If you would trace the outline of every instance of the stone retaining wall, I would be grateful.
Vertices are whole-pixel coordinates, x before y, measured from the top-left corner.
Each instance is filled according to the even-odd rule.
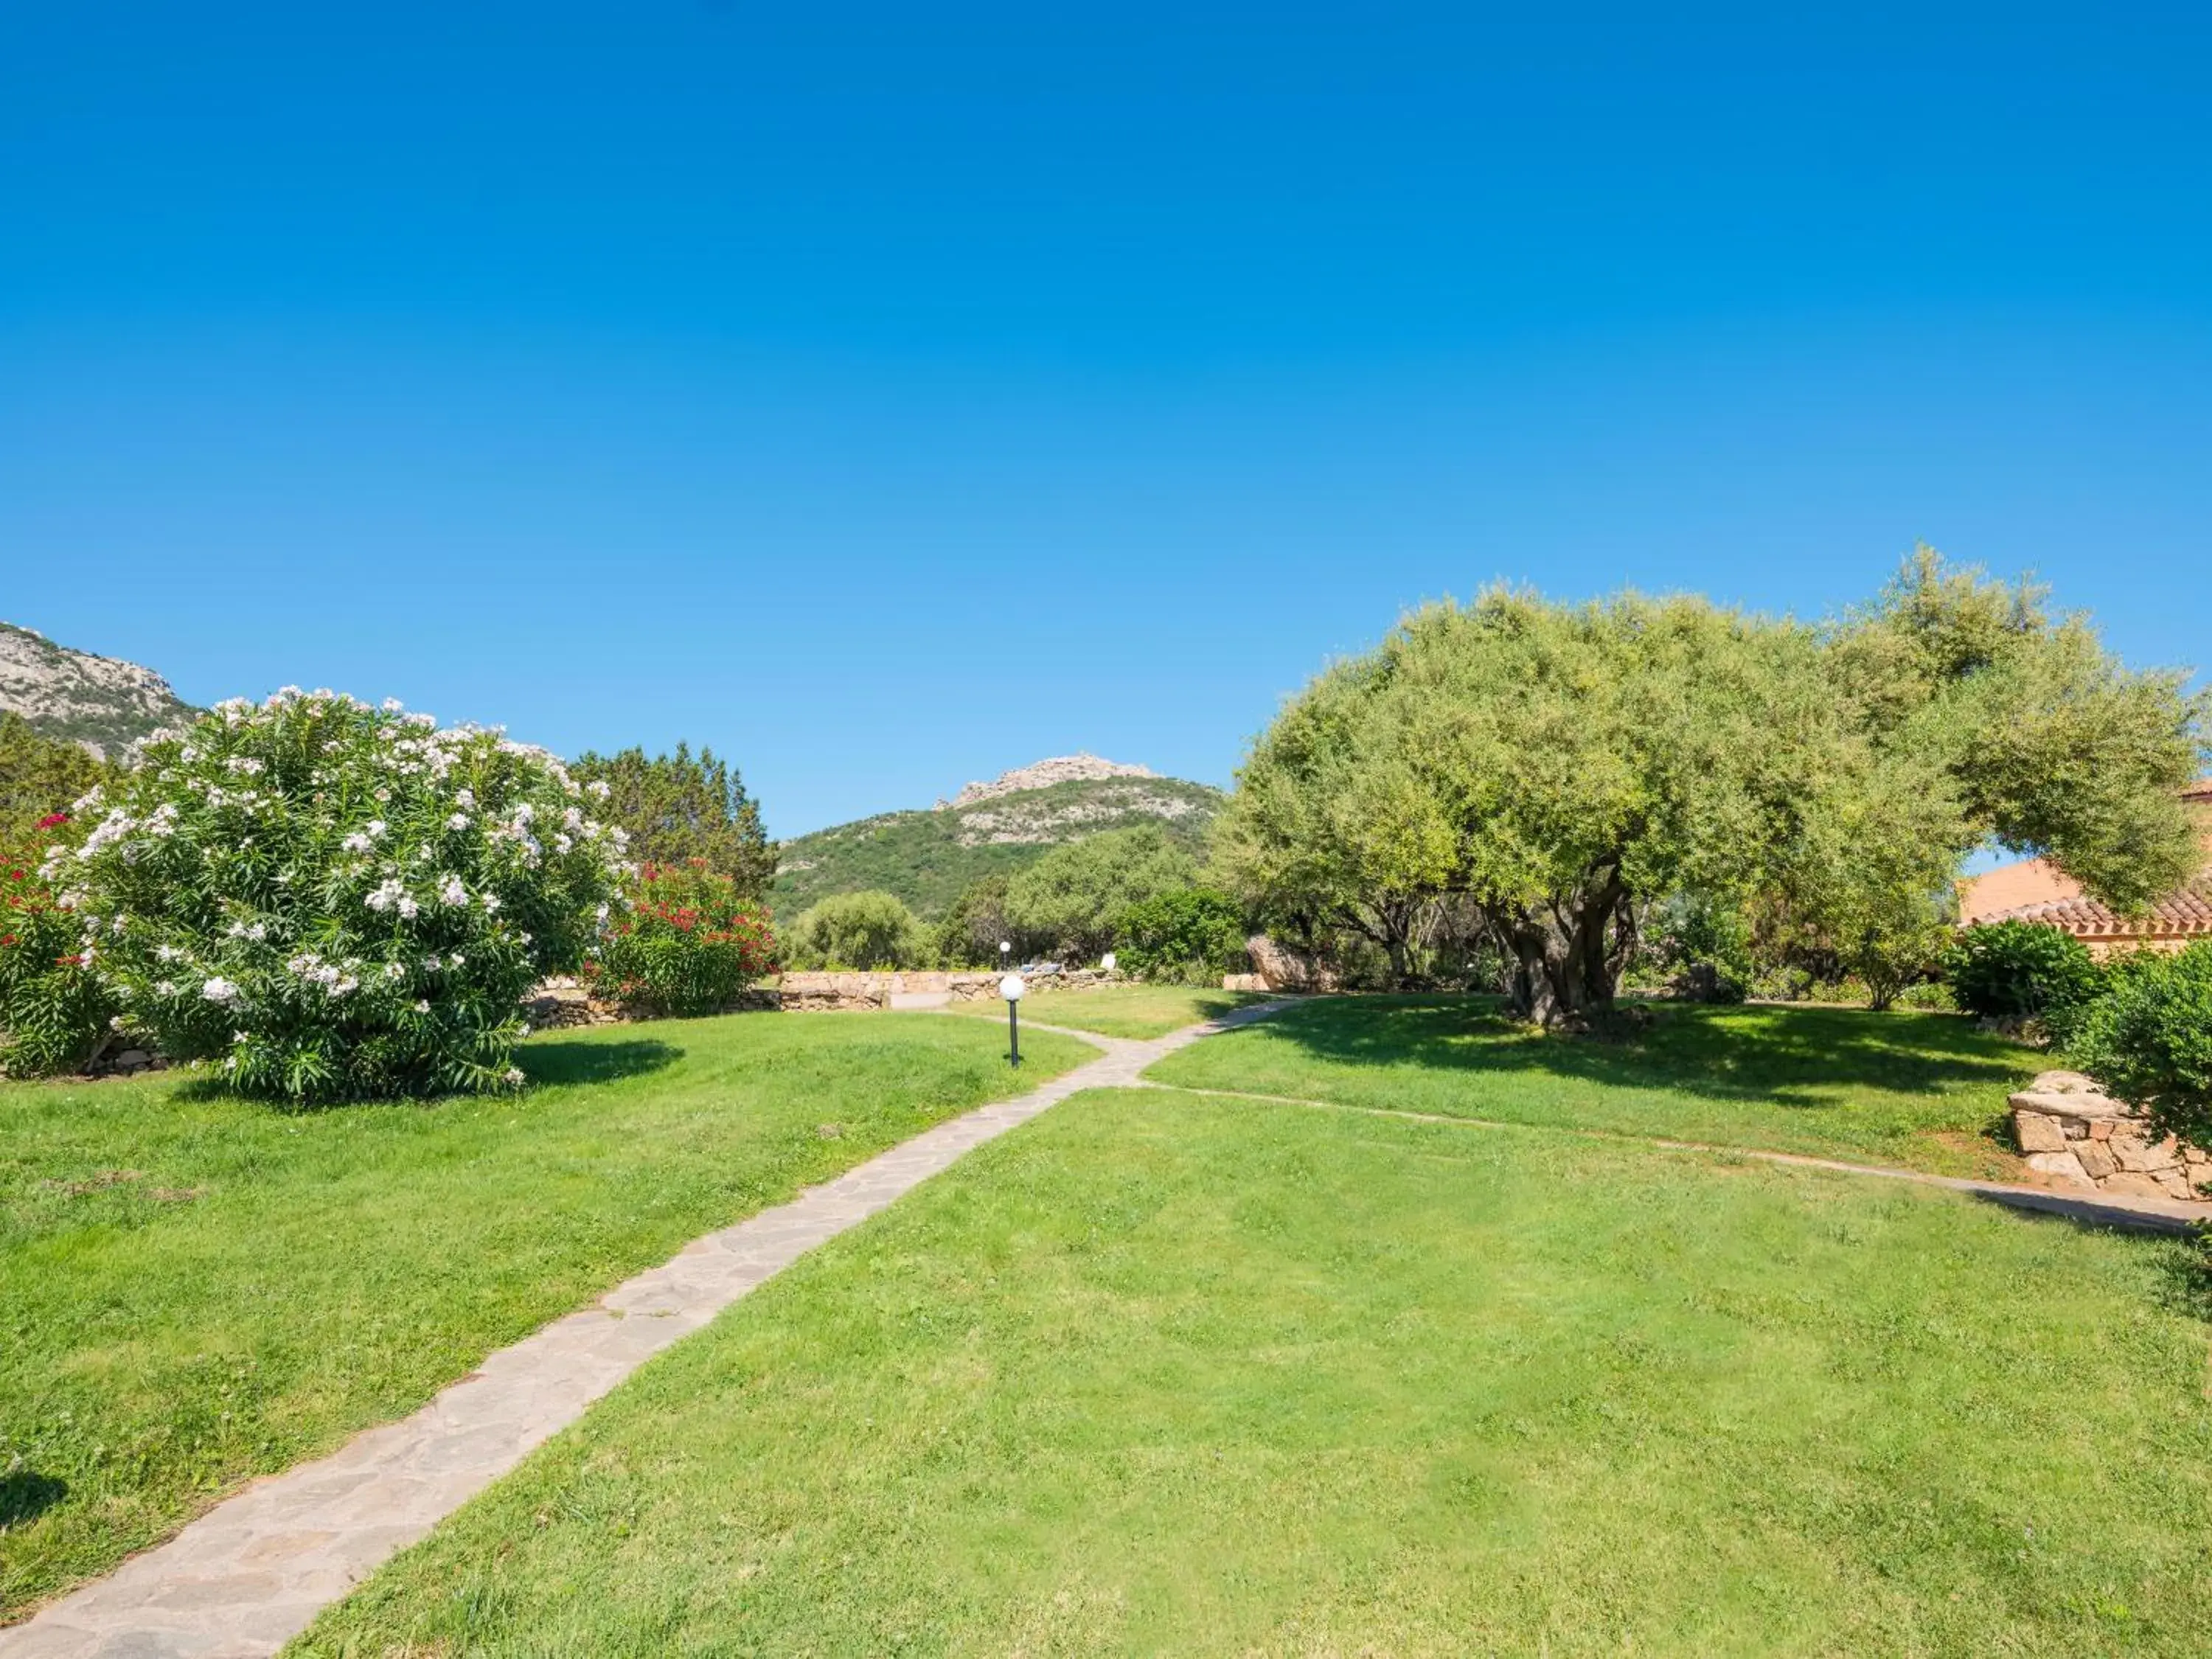
[[[2197,1188],[2212,1181],[2212,1156],[2169,1138],[2153,1140],[2139,1112],[2102,1094],[2093,1079],[2075,1072],[2053,1071],[2039,1074],[2028,1089],[2009,1097],[2015,1136],[2029,1167],[2065,1186],[2117,1194],[2204,1202],[2207,1195]]]
[[[836,971],[792,972],[767,979],[744,992],[724,1011],[829,1012],[939,1007],[956,1003],[996,1000],[1000,974],[987,971],[900,970],[875,972]],[[525,1002],[526,1012],[533,1028],[544,1029],[620,1023],[630,1018],[617,1003],[599,1000],[575,979],[548,980]],[[1029,992],[1037,994],[1128,981],[1119,971],[1056,969],[1024,975]]]

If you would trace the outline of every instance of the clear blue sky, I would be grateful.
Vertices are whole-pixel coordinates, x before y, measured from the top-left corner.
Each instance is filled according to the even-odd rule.
[[[0,617],[162,669],[191,700],[320,684],[491,721],[561,750],[706,740],[737,760],[779,834],[931,798],[1009,765],[1077,748],[1226,782],[1244,741],[1325,658],[1371,643],[1406,604],[1507,578],[1578,596],[1632,583],[1814,613],[1869,594],[1916,538],[2004,570],[2035,568],[2137,664],[2212,662],[2212,30],[2203,7],[1102,7],[716,3],[0,4]]]

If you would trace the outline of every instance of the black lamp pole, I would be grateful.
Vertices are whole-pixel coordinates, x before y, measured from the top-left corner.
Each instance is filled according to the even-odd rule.
[[[1010,1058],[1013,1067],[1018,1068],[1021,1062],[1018,1043],[1018,999],[1007,999],[1011,1051]]]

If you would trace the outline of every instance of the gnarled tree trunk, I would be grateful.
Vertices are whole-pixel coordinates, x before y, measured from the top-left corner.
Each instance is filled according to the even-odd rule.
[[[1516,1014],[1547,1028],[1576,1028],[1612,1007],[1622,969],[1635,939],[1634,912],[1617,870],[1606,869],[1574,891],[1528,907],[1490,907],[1491,927],[1514,961],[1510,1001]]]

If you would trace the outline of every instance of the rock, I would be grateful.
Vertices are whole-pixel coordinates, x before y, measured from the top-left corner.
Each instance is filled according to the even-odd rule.
[[[1269,988],[1265,977],[1257,974],[1233,974],[1224,975],[1222,981],[1222,990],[1228,992],[1266,992]]]
[[[2111,1138],[2108,1145],[2123,1170],[2148,1173],[2178,1166],[2180,1163],[2178,1145],[2171,1136],[2156,1143],[2148,1143],[2137,1134],[2118,1133]]]
[[[2153,1178],[2168,1196],[2185,1200],[2195,1200],[2198,1196],[2187,1176],[2179,1169],[2168,1169],[2156,1172]]]
[[[2039,1073],[2029,1086],[2035,1091],[2061,1094],[2089,1094],[2102,1095],[2103,1091],[2094,1079],[2076,1071],[2055,1069]]]
[[[2123,1171],[2107,1178],[2099,1185],[2099,1190],[2111,1194],[2163,1199],[2170,1196],[2150,1176]]]
[[[2073,1146],[2071,1150],[2081,1166],[2092,1180],[2101,1182],[2118,1171],[2118,1166],[2105,1142],[2091,1139]]]
[[[2061,1151],[2031,1154],[2025,1160],[2030,1169],[2066,1184],[2086,1188],[2094,1186],[2073,1152]]]
[[[2096,1140],[2101,1141],[2109,1138],[2113,1131],[2113,1122],[2108,1120],[2091,1121],[2088,1126],[2090,1136]]]
[[[118,1067],[137,1068],[145,1066],[150,1060],[150,1054],[143,1048],[133,1048],[124,1050],[114,1056],[112,1063]]]
[[[2030,1110],[2015,1109],[2013,1115],[2017,1142],[2024,1153],[2053,1153],[2067,1152],[2069,1144],[2068,1139],[2059,1121],[2052,1117]]]
[[[1246,949],[1264,989],[1300,992],[1326,992],[1337,988],[1337,978],[1330,969],[1288,948],[1262,933],[1248,938]]]

